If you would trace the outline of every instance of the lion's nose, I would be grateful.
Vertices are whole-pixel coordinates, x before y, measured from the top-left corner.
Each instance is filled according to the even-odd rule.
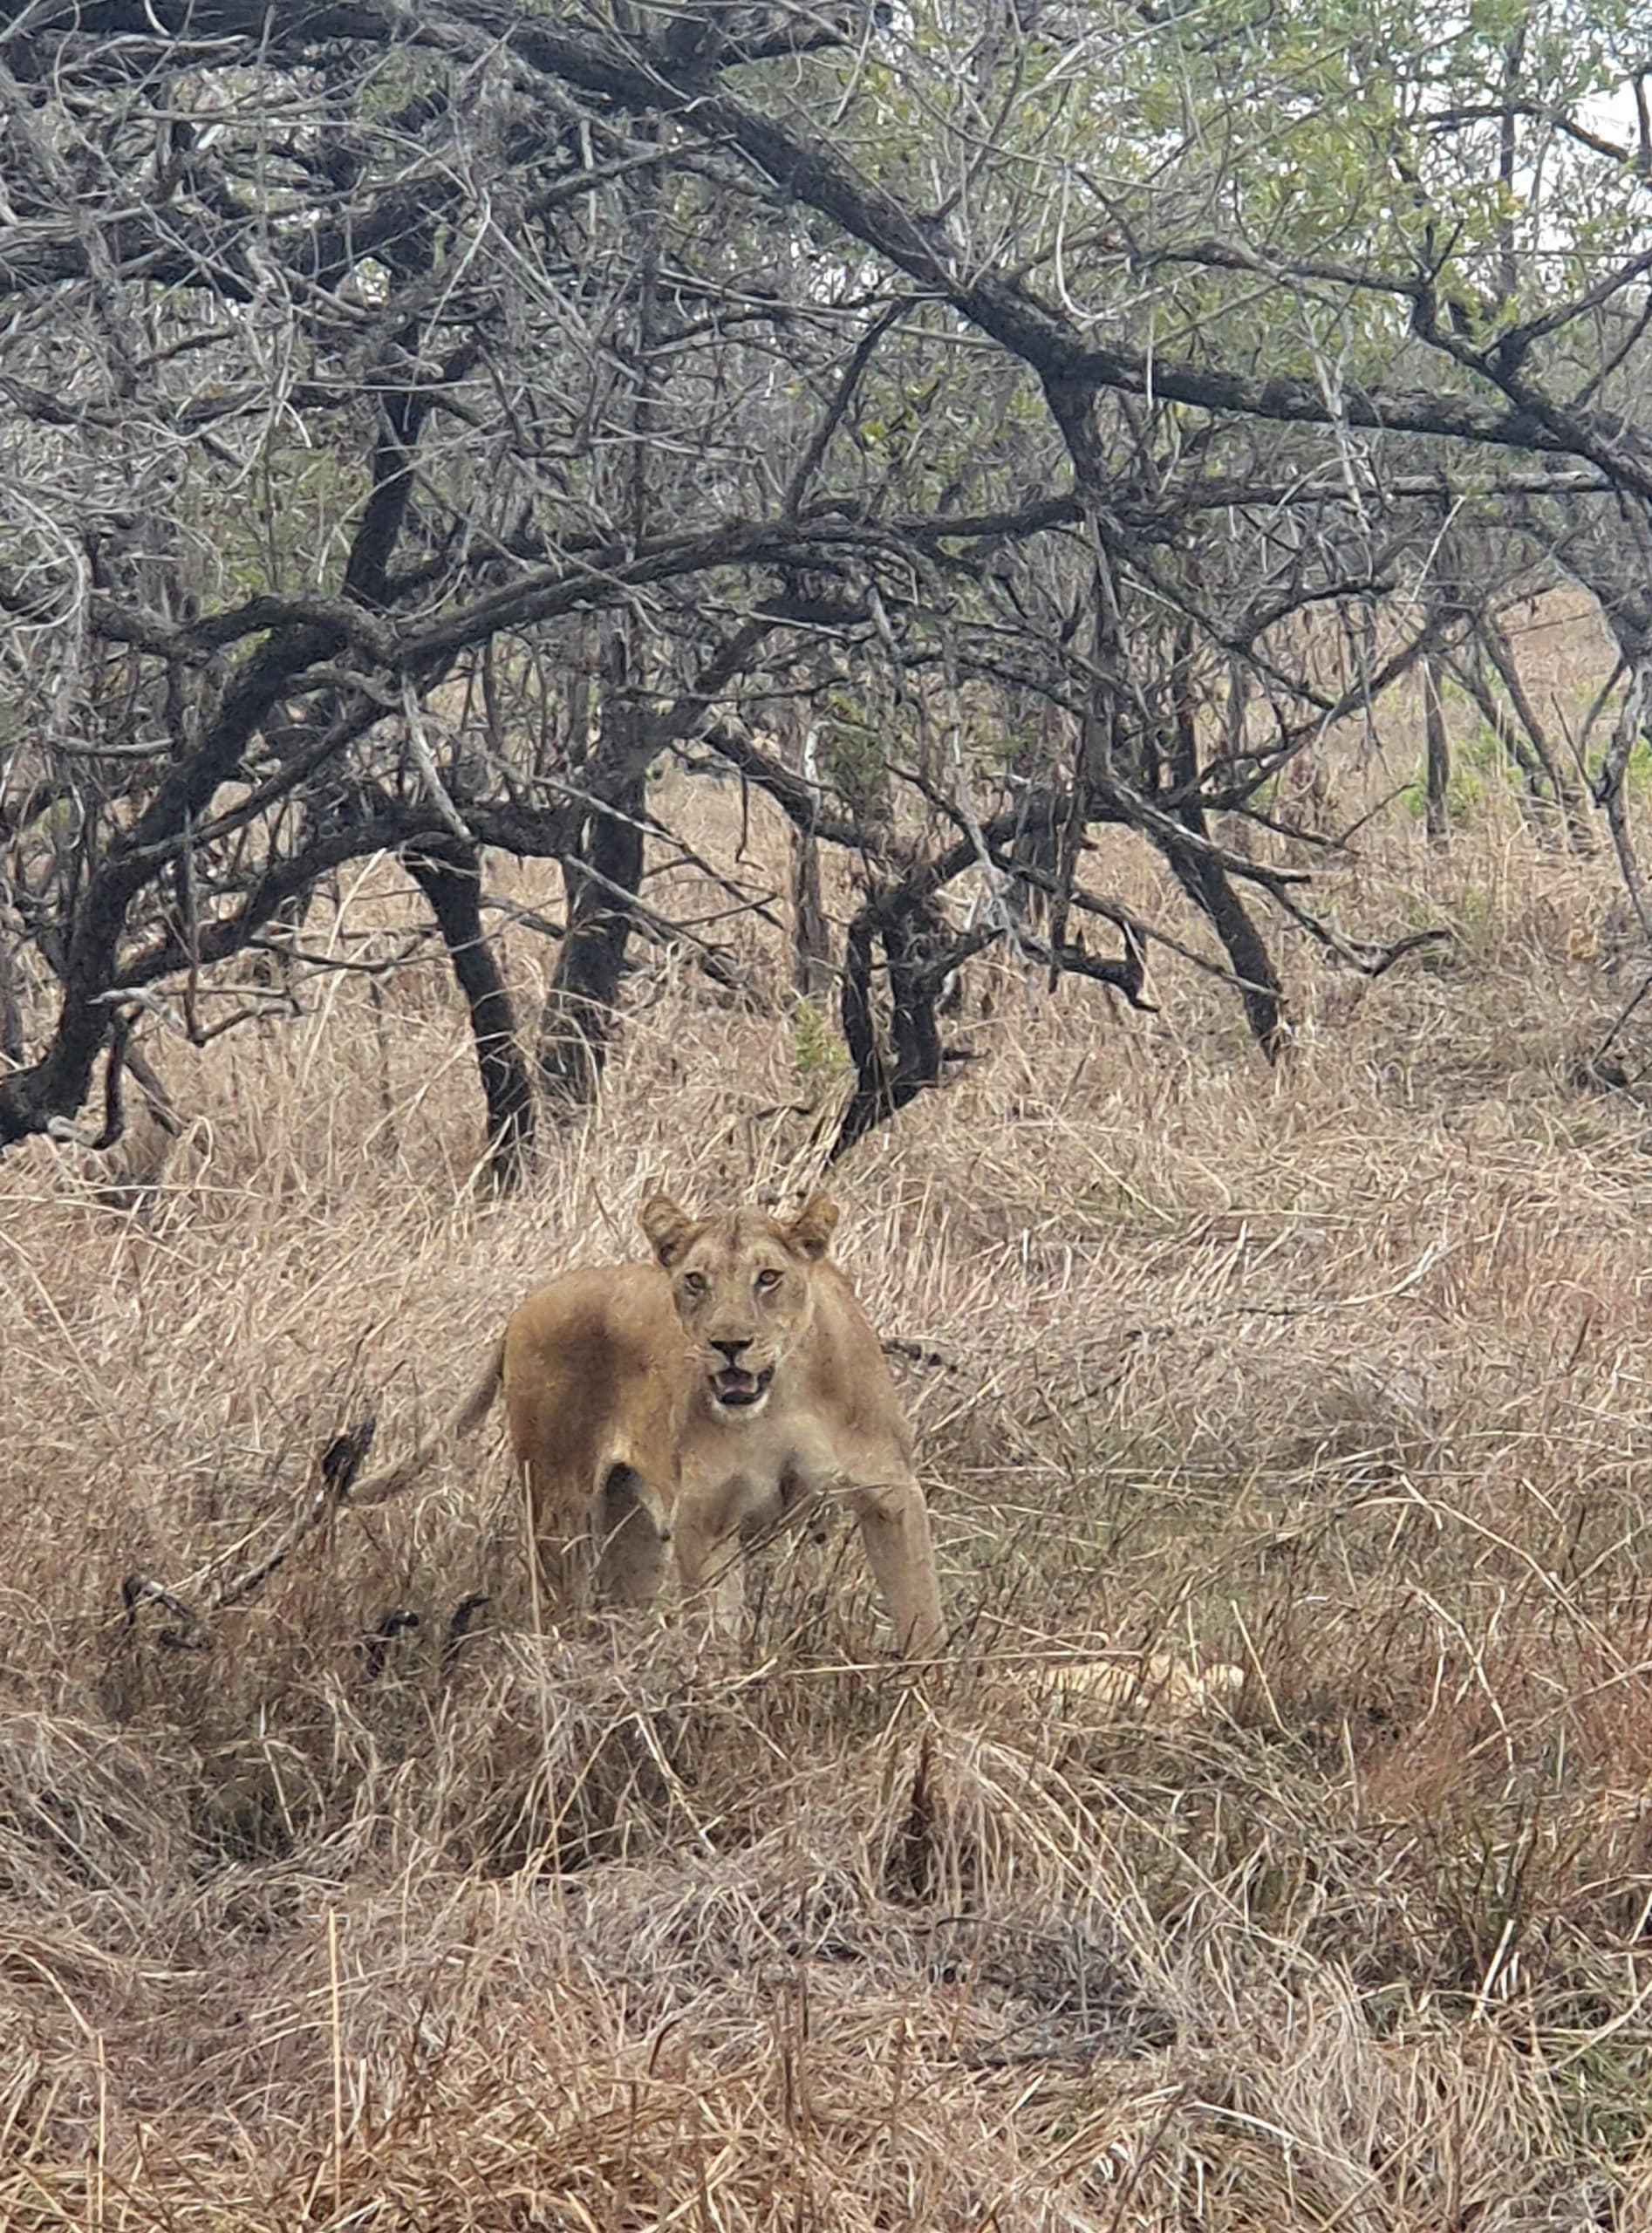
[[[725,1338],[713,1337],[710,1345],[724,1355],[731,1366],[736,1365],[741,1353],[751,1346],[751,1337]]]

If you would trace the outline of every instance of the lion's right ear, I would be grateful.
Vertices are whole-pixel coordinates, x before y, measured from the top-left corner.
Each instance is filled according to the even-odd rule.
[[[693,1222],[679,1205],[663,1193],[650,1197],[640,1208],[639,1221],[660,1265],[668,1270],[681,1255],[693,1233]]]

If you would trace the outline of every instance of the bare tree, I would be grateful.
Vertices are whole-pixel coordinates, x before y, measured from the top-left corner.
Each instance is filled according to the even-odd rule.
[[[1347,101],[1327,108],[1266,24],[1237,56],[1177,11],[926,7],[903,24],[857,3],[560,14],[504,0],[275,9],[248,0],[31,0],[1,27],[0,602],[10,617],[0,743],[0,1147],[71,1122],[142,1014],[160,1002],[199,1040],[267,1006],[232,966],[279,932],[290,952],[317,883],[349,859],[394,856],[426,898],[472,1023],[494,1176],[513,1184],[533,1144],[533,1072],[563,1110],[597,1091],[637,937],[673,941],[716,976],[727,958],[642,902],[645,863],[687,850],[649,809],[648,772],[684,745],[766,792],[811,848],[852,854],[864,891],[836,946],[809,932],[811,983],[834,972],[856,1080],[839,1149],[945,1074],[939,1002],[955,969],[1006,939],[1029,967],[1100,980],[1145,1007],[1156,937],[1082,873],[1090,831],[1126,829],[1167,864],[1267,1056],[1290,1007],[1272,926],[1288,922],[1335,964],[1380,972],[1413,941],[1354,942],[1310,898],[1324,837],[1269,804],[1280,774],[1421,661],[1463,658],[1553,805],[1575,826],[1582,803],[1482,605],[1443,595],[1441,518],[1480,523],[1510,570],[1587,581],[1617,630],[1631,685],[1597,788],[1630,864],[1621,776],[1647,700],[1652,440],[1637,417],[1651,258],[1633,244],[1646,167],[1584,122],[1553,44],[1465,30],[1449,88],[1411,55],[1349,47]],[[568,895],[555,981],[531,1064],[482,928],[489,850],[559,861]],[[1556,282],[1505,202],[1446,222],[1478,169],[1512,180],[1540,159],[1549,240],[1575,200],[1590,215]],[[1314,615],[1384,609],[1389,626],[1331,684],[1314,656]],[[1282,119],[1299,185],[1283,201],[1249,140],[1247,101]],[[779,700],[819,741],[807,771],[747,716]],[[975,898],[959,930],[945,902],[965,882]]]

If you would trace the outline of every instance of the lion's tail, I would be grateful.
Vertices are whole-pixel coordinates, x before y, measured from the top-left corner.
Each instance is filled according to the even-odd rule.
[[[491,1408],[502,1382],[504,1341],[502,1333],[491,1348],[478,1380],[453,1412],[442,1420],[396,1465],[366,1478],[355,1487],[348,1499],[352,1508],[385,1502],[412,1484],[448,1444],[466,1438],[480,1426]]]

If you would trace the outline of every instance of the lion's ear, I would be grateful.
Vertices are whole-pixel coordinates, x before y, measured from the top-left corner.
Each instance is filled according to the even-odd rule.
[[[817,1260],[824,1256],[841,1214],[836,1204],[822,1193],[811,1196],[787,1229],[788,1241],[793,1247],[808,1259]]]
[[[693,1233],[693,1222],[678,1204],[663,1193],[650,1197],[641,1206],[638,1220],[661,1266],[668,1269],[681,1256]]]

